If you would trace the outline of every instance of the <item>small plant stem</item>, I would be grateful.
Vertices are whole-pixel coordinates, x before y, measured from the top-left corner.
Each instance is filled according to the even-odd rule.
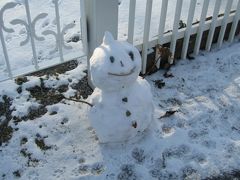
[[[90,103],[82,100],[80,100],[68,98],[65,97],[64,99],[77,102],[84,103],[90,106],[91,107],[93,107],[93,104]]]

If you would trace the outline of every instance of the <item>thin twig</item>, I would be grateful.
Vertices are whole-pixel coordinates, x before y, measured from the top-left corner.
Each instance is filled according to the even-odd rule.
[[[80,100],[68,98],[65,97],[64,99],[77,102],[84,103],[90,106],[91,107],[93,107],[93,104],[90,103],[82,100]]]
[[[154,63],[150,69],[150,70],[145,73],[142,77],[143,77],[144,80],[148,74],[149,76],[149,73],[151,73],[155,66],[158,62],[159,60],[160,62],[161,56],[159,56],[154,62]]]

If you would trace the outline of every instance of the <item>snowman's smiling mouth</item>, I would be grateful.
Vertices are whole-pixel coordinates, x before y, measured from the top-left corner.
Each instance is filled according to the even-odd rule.
[[[134,67],[127,73],[114,73],[108,72],[109,75],[118,76],[127,76],[132,74],[132,72],[133,74],[136,68],[136,66]]]

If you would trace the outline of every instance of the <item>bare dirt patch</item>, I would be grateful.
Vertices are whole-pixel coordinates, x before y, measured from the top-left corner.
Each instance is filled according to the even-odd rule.
[[[0,145],[1,147],[3,143],[6,143],[11,139],[13,131],[14,131],[12,127],[8,125],[10,124],[9,123],[12,118],[11,113],[12,113],[12,109],[11,111],[10,107],[12,103],[12,100],[8,97],[6,96],[2,96],[3,102],[0,102],[0,121]]]

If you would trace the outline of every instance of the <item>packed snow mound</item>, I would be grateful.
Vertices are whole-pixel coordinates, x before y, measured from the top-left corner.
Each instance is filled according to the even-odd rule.
[[[141,66],[141,59],[140,55],[138,51],[135,47],[130,44],[126,42],[115,41],[110,33],[106,32],[104,37],[103,42],[98,48],[96,48],[90,60],[90,71],[93,84],[97,87],[106,91],[115,91],[121,89],[119,88],[130,86],[134,82],[135,82],[140,72]]]
[[[138,50],[127,42],[123,42],[115,41],[110,33],[106,31],[102,45],[95,50],[90,60],[90,71],[93,84],[97,87],[90,98],[94,106],[90,111],[89,117],[92,125],[95,129],[101,143],[116,142],[121,142],[126,141],[142,133],[149,125],[152,119],[153,113],[153,106],[151,89],[147,81],[138,76],[140,72],[141,64],[141,59]]]

